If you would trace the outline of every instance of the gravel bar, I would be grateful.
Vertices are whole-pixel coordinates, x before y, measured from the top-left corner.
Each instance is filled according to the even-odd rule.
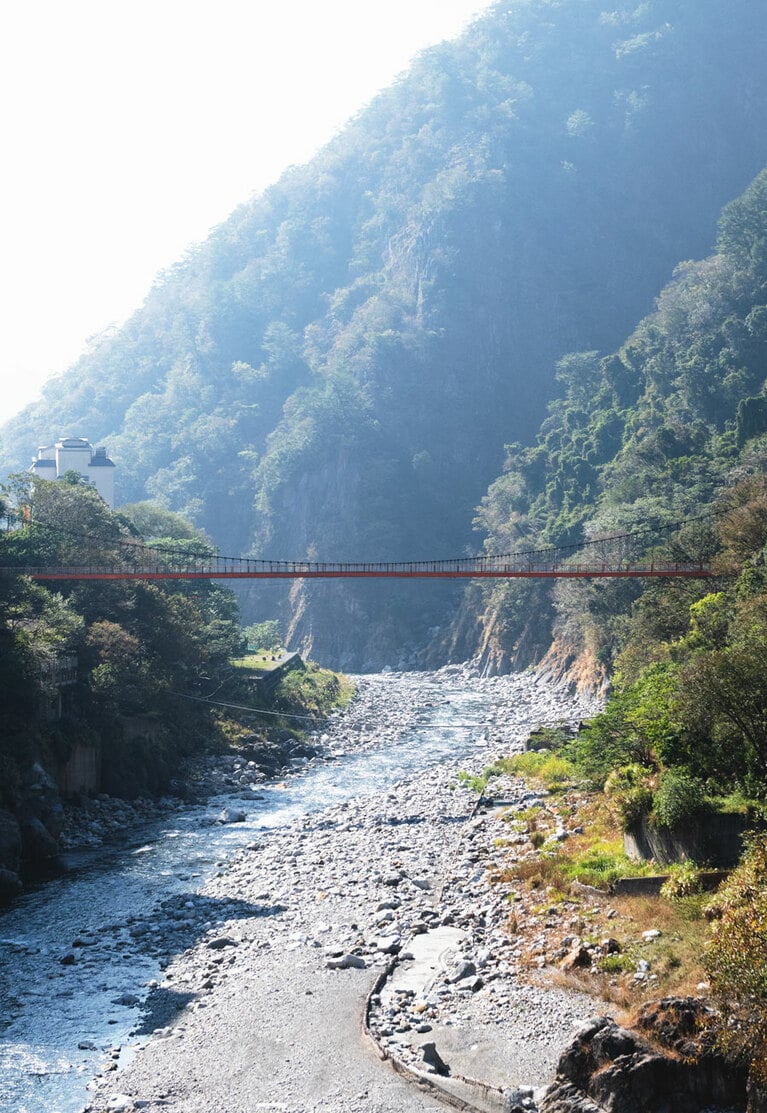
[[[129,1047],[112,1056],[91,1086],[87,1113],[161,1109],[181,1113],[253,1113],[258,1110],[310,1113],[394,1113],[443,1108],[433,1089],[413,1085],[380,1059],[384,1054],[427,1083],[446,1074],[476,1079],[532,1108],[535,1090],[551,1079],[558,1056],[576,1026],[594,1009],[585,998],[527,984],[518,979],[514,942],[504,927],[508,909],[502,893],[489,884],[486,858],[496,837],[494,815],[477,812],[477,793],[463,784],[456,769],[441,765],[420,772],[382,793],[350,800],[266,834],[234,856],[193,900],[228,913],[193,948],[168,958],[163,981],[151,987],[143,1019]],[[356,679],[359,695],[347,713],[334,716],[322,740],[328,754],[375,746],[377,732],[410,729],[419,700],[436,698],[441,684],[473,686],[491,696],[492,710],[474,755],[459,768],[477,772],[497,755],[522,746],[527,733],[540,725],[579,721],[596,707],[528,675],[481,680],[468,668],[454,667],[431,674],[392,674]],[[439,941],[445,928],[452,931],[434,969],[419,968],[412,950],[420,936]],[[529,804],[529,792],[519,782],[507,788],[520,808]]]

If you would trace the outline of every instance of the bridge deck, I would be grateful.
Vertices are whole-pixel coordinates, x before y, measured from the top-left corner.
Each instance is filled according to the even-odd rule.
[[[358,564],[341,565],[273,562],[244,562],[239,566],[223,563],[194,568],[138,568],[132,569],[86,566],[12,569],[39,581],[85,580],[132,580],[157,581],[168,580],[289,579],[430,579],[597,578],[647,578],[672,577],[705,578],[713,574],[705,564],[690,565],[681,563],[622,565],[597,564],[593,565],[542,564],[512,565],[498,567],[472,566],[444,567],[454,562],[368,565]]]

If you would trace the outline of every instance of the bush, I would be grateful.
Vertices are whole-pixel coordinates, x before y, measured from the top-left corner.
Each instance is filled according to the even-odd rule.
[[[549,751],[560,752],[572,739],[572,734],[565,727],[539,727],[528,736],[527,743],[527,751]]]
[[[681,901],[700,892],[701,886],[698,869],[695,863],[690,860],[673,864],[668,867],[669,878],[661,887],[660,894],[664,899],[674,902]]]
[[[664,761],[664,755],[675,753],[681,729],[676,704],[677,666],[656,664],[647,669],[636,682],[611,697],[604,710],[589,722],[567,748],[567,754],[575,763],[579,773],[596,788],[603,788],[611,772],[617,768],[632,764],[651,766],[657,756]]]
[[[273,701],[274,708],[285,712],[306,714],[319,719],[325,719],[335,707],[343,707],[347,705],[351,697],[353,690],[348,680],[340,674],[321,668],[310,660],[304,670],[295,669],[289,672],[281,679],[274,692]]]
[[[654,797],[652,818],[656,826],[674,828],[700,816],[708,808],[705,787],[701,780],[682,770],[671,769],[664,772]]]
[[[534,780],[541,783],[550,791],[558,791],[574,781],[575,769],[570,761],[555,754],[529,751],[498,762],[503,772]]]
[[[767,836],[762,834],[751,839],[743,859],[709,907],[709,914],[716,917],[713,927],[713,939],[704,961],[713,992],[720,1000],[726,1021],[722,1038],[730,1050],[749,1057],[752,1084],[763,1093],[767,1084]]]
[[[487,770],[480,774],[472,774],[464,770],[460,770],[457,775],[458,779],[464,786],[473,790],[481,795],[486,787],[489,779],[489,774]]]
[[[651,776],[647,768],[635,762],[615,770],[608,777],[604,787],[605,794],[617,808],[620,815],[623,830],[627,831],[634,827],[642,817],[650,813],[653,803],[653,793],[651,783]]]

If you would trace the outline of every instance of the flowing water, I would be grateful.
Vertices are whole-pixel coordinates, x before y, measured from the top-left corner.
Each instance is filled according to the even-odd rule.
[[[86,1085],[113,1049],[124,1048],[137,1024],[136,997],[144,999],[148,983],[163,976],[150,946],[138,944],[125,925],[131,916],[149,920],[167,897],[195,893],[233,851],[305,814],[357,796],[385,790],[398,781],[438,763],[460,759],[483,741],[492,706],[489,694],[449,685],[432,686],[436,704],[418,713],[418,721],[393,742],[325,764],[316,764],[283,782],[258,786],[262,799],[247,801],[247,822],[219,827],[210,823],[227,801],[220,799],[176,813],[168,820],[132,833],[122,846],[92,855],[71,872],[24,896],[0,917],[0,1109],[5,1113],[77,1113],[87,1103]],[[84,961],[61,962],[72,953]]]

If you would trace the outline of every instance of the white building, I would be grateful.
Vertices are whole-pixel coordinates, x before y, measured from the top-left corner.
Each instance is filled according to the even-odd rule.
[[[31,469],[38,477],[49,480],[55,480],[63,478],[67,472],[74,471],[94,487],[111,509],[114,505],[114,462],[108,457],[105,447],[94,448],[87,439],[62,437],[55,445],[39,447]]]

